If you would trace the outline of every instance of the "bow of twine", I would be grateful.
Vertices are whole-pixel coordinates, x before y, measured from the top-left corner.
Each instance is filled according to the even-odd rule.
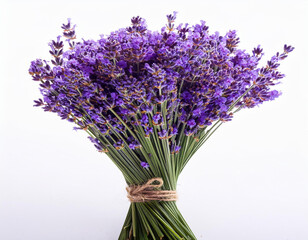
[[[131,185],[126,187],[127,192],[127,196],[131,203],[132,202],[138,202],[157,201],[175,201],[177,200],[177,196],[176,191],[172,190],[161,190],[159,189],[163,186],[163,182],[162,178],[153,178],[149,180],[144,184],[140,185]],[[157,184],[154,183],[157,182]]]

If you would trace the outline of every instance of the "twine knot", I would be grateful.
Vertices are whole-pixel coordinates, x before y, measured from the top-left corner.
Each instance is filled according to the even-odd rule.
[[[149,180],[144,184],[140,185],[133,185],[126,187],[127,192],[127,196],[131,203],[132,202],[139,202],[158,201],[175,201],[177,200],[177,196],[176,191],[172,190],[161,190],[159,189],[163,186],[163,182],[162,178],[153,178]],[[154,183],[157,182],[157,184]]]

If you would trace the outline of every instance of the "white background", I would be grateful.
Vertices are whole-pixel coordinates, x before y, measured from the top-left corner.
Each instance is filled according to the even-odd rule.
[[[34,99],[40,97],[37,82],[33,82],[27,72],[31,60],[38,58],[49,59],[48,42],[61,34],[61,25],[69,16],[77,26],[77,37],[98,39],[100,34],[106,34],[115,29],[128,26],[132,16],[139,15],[147,19],[149,29],[158,30],[166,23],[166,14],[178,11],[177,23],[186,22],[193,24],[205,19],[213,34],[216,30],[223,34],[230,29],[237,29],[241,40],[240,47],[250,51],[260,43],[264,49],[266,60],[282,49],[284,43],[294,45],[295,49],[279,68],[286,76],[279,88],[284,94],[275,101],[266,103],[258,108],[241,112],[235,116],[234,120],[222,126],[194,157],[183,172],[178,184],[179,199],[178,206],[198,239],[219,240],[308,240],[308,234],[308,128],[307,29],[308,1],[226,1],[86,1],[11,1],[1,2],[0,11],[1,36],[0,63],[0,158],[0,240],[110,240],[117,239],[129,206],[126,196],[125,183],[119,171],[106,156],[97,152],[83,132],[72,131],[73,125],[60,119],[54,114],[32,107]]]

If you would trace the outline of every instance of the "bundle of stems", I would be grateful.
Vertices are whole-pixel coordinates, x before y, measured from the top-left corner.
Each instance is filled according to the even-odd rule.
[[[29,71],[35,81],[40,82],[40,89],[43,99],[35,100],[35,106],[40,106],[46,111],[57,113],[61,118],[76,124],[74,129],[85,130],[98,151],[105,153],[121,171],[128,186],[132,188],[143,186],[151,179],[161,179],[159,189],[155,189],[155,184],[151,186],[152,194],[175,192],[178,179],[185,166],[197,151],[222,124],[233,119],[234,114],[242,109],[252,108],[280,96],[279,91],[270,89],[284,76],[277,70],[280,61],[294,48],[285,44],[283,54],[278,53],[268,61],[266,67],[257,67],[263,53],[259,46],[249,54],[237,48],[239,41],[235,31],[229,31],[224,37],[216,33],[211,35],[204,21],[191,27],[187,24],[175,27],[174,23],[176,16],[175,12],[167,17],[167,25],[159,32],[153,32],[147,29],[144,19],[137,17],[132,18],[131,26],[111,33],[106,37],[102,36],[99,40],[85,40],[76,43],[75,27],[69,22],[62,25],[63,35],[67,40],[70,49],[63,51],[64,44],[60,36],[49,44],[51,48],[50,52],[53,57],[51,64],[47,61],[39,59],[32,61]],[[175,198],[152,200],[146,200],[145,190],[138,195],[138,202],[130,195],[131,204],[119,237],[120,240],[135,239],[179,239],[192,240],[196,238],[176,206]]]
[[[124,138],[118,135],[124,142],[124,146],[122,150],[118,151],[99,130],[94,127],[90,127],[86,130],[90,136],[103,142],[107,149],[106,153],[109,157],[122,172],[128,185],[142,184],[152,178],[159,177],[163,178],[163,190],[176,190],[177,181],[180,174],[192,156],[203,144],[222,124],[223,120],[217,120],[213,125],[205,127],[194,136],[188,136],[184,134],[185,124],[180,124],[179,129],[180,134],[175,137],[175,141],[183,148],[176,154],[171,152],[168,139],[161,139],[158,134],[162,127],[153,125],[152,120],[153,113],[148,114],[150,126],[155,130],[149,137],[145,137],[144,131],[139,126],[133,125],[127,126],[118,114],[111,109],[109,110],[125,125],[127,132],[136,138],[141,144],[140,151],[136,152],[130,149]],[[132,202],[119,237],[120,240],[135,239],[197,239],[187,224],[177,207],[175,201],[152,201],[148,202]],[[234,113],[242,108],[238,107],[234,110],[234,106],[242,99],[253,86],[252,86],[230,106],[229,112]],[[140,162],[146,161],[150,167],[140,168]],[[166,112],[165,104],[160,105],[162,113]],[[138,114],[134,119],[140,119],[142,115]],[[116,134],[116,130],[110,126],[112,131]]]

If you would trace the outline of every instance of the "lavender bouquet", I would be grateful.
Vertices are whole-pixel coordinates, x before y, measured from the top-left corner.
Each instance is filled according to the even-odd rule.
[[[257,67],[263,53],[259,45],[250,54],[243,50],[237,48],[239,41],[235,31],[229,31],[223,37],[218,33],[210,34],[204,21],[193,26],[186,24],[174,25],[176,13],[167,16],[168,23],[159,32],[148,30],[144,19],[137,17],[132,18],[130,26],[116,31],[96,41],[88,40],[76,41],[75,28],[70,21],[62,26],[69,49],[64,50],[64,44],[60,37],[50,43],[51,62],[39,59],[32,61],[29,71],[35,81],[38,81],[43,98],[35,101],[35,106],[42,106],[43,110],[57,113],[61,118],[76,124],[74,128],[86,131],[97,150],[106,154],[122,172],[127,184],[128,197],[131,204],[119,237],[120,240],[133,239],[197,239],[194,235],[176,206],[176,187],[178,178],[185,166],[195,153],[223,123],[232,120],[234,114],[242,109],[254,107],[278,97],[280,92],[272,89],[284,75],[277,71],[279,61],[287,57],[294,47],[285,45],[283,53],[278,53],[270,59],[265,67]]]

